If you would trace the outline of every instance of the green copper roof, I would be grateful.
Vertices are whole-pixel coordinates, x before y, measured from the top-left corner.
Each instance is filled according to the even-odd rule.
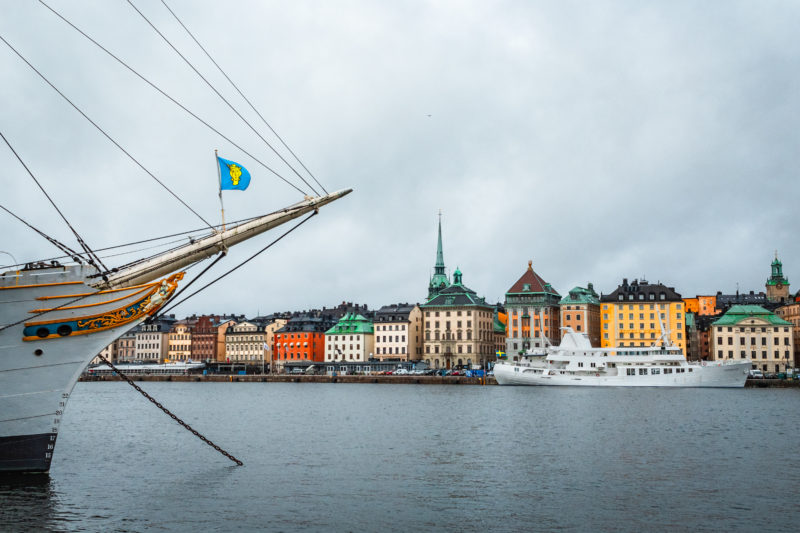
[[[592,283],[589,283],[587,288],[579,287],[572,288],[567,295],[559,301],[559,305],[572,304],[590,304],[599,305],[599,295],[594,291]]]
[[[791,323],[782,319],[773,313],[760,306],[754,305],[734,305],[719,319],[711,324],[717,326],[729,326],[736,325],[748,318],[757,318],[763,320],[772,325],[791,325]]]
[[[695,314],[693,313],[686,313],[685,317],[686,327],[689,328],[694,328],[695,326]]]
[[[361,315],[353,313],[348,313],[342,317],[336,325],[325,332],[326,335],[349,334],[373,334],[374,330],[373,323]]]

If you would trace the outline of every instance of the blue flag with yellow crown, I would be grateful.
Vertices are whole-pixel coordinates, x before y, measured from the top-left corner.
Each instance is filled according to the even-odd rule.
[[[220,190],[245,190],[249,186],[250,180],[250,173],[241,165],[235,162],[219,157],[217,157],[220,168]]]

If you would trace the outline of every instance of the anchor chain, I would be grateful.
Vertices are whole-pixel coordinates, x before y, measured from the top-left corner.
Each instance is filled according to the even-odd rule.
[[[239,466],[243,466],[243,462],[238,459],[217,445],[201,434],[170,411],[159,402],[142,389],[130,378],[125,374],[117,369],[109,360],[102,355],[97,355],[101,360],[129,384],[157,407],[190,432],[201,440],[232,461]]]

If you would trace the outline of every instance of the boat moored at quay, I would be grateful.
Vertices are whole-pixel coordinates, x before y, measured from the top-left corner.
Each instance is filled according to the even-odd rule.
[[[752,363],[748,360],[701,362],[689,362],[680,348],[667,345],[644,347],[623,347],[601,348],[592,347],[587,335],[567,329],[560,345],[550,347],[526,354],[521,361],[500,361],[494,367],[495,379],[501,385],[568,386],[664,387],[698,387],[743,388]]]

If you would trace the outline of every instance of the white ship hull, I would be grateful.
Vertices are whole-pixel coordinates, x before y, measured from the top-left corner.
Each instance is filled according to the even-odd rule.
[[[744,386],[751,363],[747,361],[727,364],[687,365],[687,372],[655,375],[606,375],[605,373],[585,374],[560,373],[560,370],[542,370],[538,372],[530,366],[505,363],[497,364],[494,369],[495,378],[500,385],[567,386],[645,387],[693,387],[740,388]]]
[[[317,209],[349,193],[349,189],[314,198],[310,198],[287,208],[210,235],[185,246],[115,270],[104,280],[89,266],[47,266],[3,273],[0,277],[0,329],[0,366],[0,472],[45,472],[49,470],[62,414],[76,381],[91,360],[115,339],[156,313],[173,294],[183,274],[179,272],[168,277],[162,277],[220,252],[242,241]]]
[[[86,276],[95,270],[88,267],[58,267],[8,274],[0,277],[0,324],[21,323],[0,331],[0,471],[46,472],[49,468],[62,415],[75,383],[91,359],[116,338],[149,317],[145,309],[161,286],[158,282],[146,286],[114,291],[99,291],[88,285]],[[92,317],[103,316],[104,326],[99,320],[87,325],[80,317]],[[63,305],[64,309],[47,312],[38,316],[39,310]],[[67,324],[73,324],[72,331],[56,331]],[[77,324],[80,319],[84,327],[91,326],[84,334]],[[91,294],[82,298],[68,295]]]

